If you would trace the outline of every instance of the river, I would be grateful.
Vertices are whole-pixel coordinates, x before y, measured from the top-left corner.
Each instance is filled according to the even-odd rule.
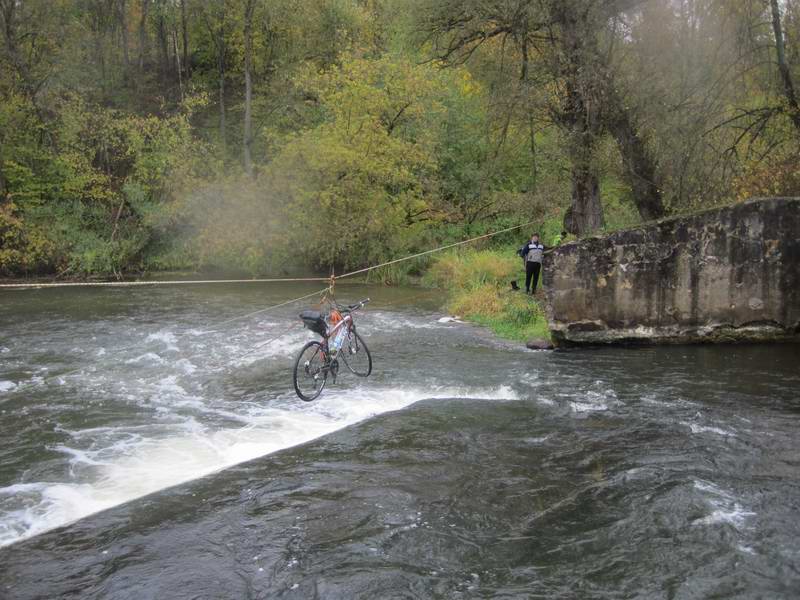
[[[231,319],[315,290],[314,284],[221,284],[179,287],[42,289],[0,292],[0,597],[17,598],[606,598],[797,597],[800,586],[800,347],[788,345],[709,347],[614,348],[558,352],[530,352],[465,323],[440,322],[442,294],[429,290],[341,284],[340,300],[374,299],[358,322],[375,358],[374,374],[364,381],[346,373],[314,403],[299,402],[291,386],[292,357],[312,334],[296,326],[303,303],[225,323]],[[293,326],[283,338],[261,345]]]

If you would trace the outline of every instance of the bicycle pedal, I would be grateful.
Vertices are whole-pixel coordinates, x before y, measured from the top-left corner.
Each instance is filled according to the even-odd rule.
[[[333,383],[335,384],[338,373],[339,367],[338,361],[334,359],[331,364],[330,371],[330,373],[333,379]]]

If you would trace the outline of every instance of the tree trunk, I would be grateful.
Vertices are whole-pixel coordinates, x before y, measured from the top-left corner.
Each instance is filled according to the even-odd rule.
[[[224,80],[225,76],[224,65],[221,61],[219,69],[219,94],[220,116],[220,131],[221,145],[223,152],[223,156],[226,155],[226,142],[227,138],[226,125],[225,91],[225,85]]]
[[[0,205],[2,205],[8,198],[7,184],[3,172],[3,161],[0,157]]]
[[[217,7],[219,12],[212,13],[208,7],[202,11],[201,15],[204,20],[217,54],[218,84],[220,119],[220,147],[223,160],[227,157],[226,141],[227,143],[225,96],[225,65],[226,59],[225,22],[225,0],[219,0]]]
[[[126,13],[127,13],[126,0],[120,0],[118,7],[118,17],[122,40],[123,54],[124,64],[126,68],[130,65],[129,43]]]
[[[642,219],[648,221],[663,217],[665,213],[660,189],[656,181],[657,175],[655,160],[633,124],[630,112],[624,108],[622,101],[613,90],[614,83],[610,76],[605,79],[611,91],[606,97],[610,109],[606,119],[608,127],[617,144],[623,159],[626,180],[632,190],[634,202]]]
[[[172,35],[174,47],[175,59],[175,67],[178,80],[180,97],[182,103],[184,99],[184,91],[183,84],[182,71],[181,58],[178,46],[178,35],[177,31],[173,31]]]
[[[227,138],[226,125],[225,90],[225,51],[224,30],[221,26],[218,44],[218,66],[219,88],[220,124],[220,130],[221,146],[224,157],[226,154]]]
[[[785,51],[785,46],[778,0],[770,0],[772,16],[772,24],[775,40],[778,66],[783,86],[783,93],[788,104],[790,117],[796,129],[800,132],[800,108],[794,86],[789,66],[786,60]]]
[[[106,7],[102,5],[97,5],[91,13],[92,19],[91,26],[95,55],[94,63],[99,67],[100,75],[98,85],[102,97],[105,98],[108,87],[108,83],[106,79],[105,40],[107,23],[107,16],[104,11]]]
[[[186,4],[186,0],[181,0],[180,6],[181,8],[181,26],[182,32],[183,70],[184,74],[188,79],[189,75],[189,68],[190,64],[189,59],[188,21],[187,19]]]
[[[585,46],[588,38],[585,23],[578,21],[579,10],[574,3],[563,0],[553,0],[551,11],[560,29],[559,45],[560,51],[558,72],[564,83],[565,92],[561,104],[557,109],[556,120],[568,136],[567,147],[571,165],[572,191],[572,205],[565,215],[564,226],[566,231],[578,235],[589,233],[603,226],[603,214],[598,179],[593,170],[592,161],[596,140],[600,132],[600,126],[596,103],[590,95],[591,86],[587,80],[589,67],[586,63],[588,53]]]
[[[600,229],[603,225],[602,207],[600,202],[599,183],[597,176],[588,166],[574,166],[572,172],[572,204],[565,214],[564,221],[564,228],[567,232],[578,235],[591,232]]]
[[[141,0],[141,15],[139,27],[139,54],[138,65],[140,71],[144,71],[147,51],[147,33],[146,28],[149,5],[150,0]]]
[[[158,18],[158,25],[157,29],[160,54],[160,72],[164,83],[167,83],[170,62],[169,57],[168,40],[164,15],[161,13]]]
[[[36,108],[38,113],[38,105],[36,101],[36,94],[38,90],[38,86],[34,83],[32,74],[19,49],[17,42],[17,26],[15,20],[16,16],[15,12],[17,5],[17,0],[3,0],[0,4],[0,14],[3,18],[3,30],[6,49],[11,62],[21,80],[25,92]]]
[[[245,104],[244,121],[243,144],[243,159],[245,172],[249,175],[252,175],[252,159],[251,155],[252,133],[252,57],[253,51],[252,28],[253,13],[255,6],[255,0],[247,0],[245,5],[244,26],[244,42],[245,46],[244,61],[245,89]]]

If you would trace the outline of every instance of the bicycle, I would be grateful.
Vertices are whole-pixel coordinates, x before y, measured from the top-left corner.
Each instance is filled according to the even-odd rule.
[[[319,397],[326,385],[329,375],[335,384],[339,369],[339,356],[347,367],[355,376],[366,377],[372,373],[372,358],[368,348],[361,336],[357,333],[353,313],[363,307],[371,300],[368,298],[341,310],[334,305],[327,318],[319,311],[305,310],[299,315],[305,326],[322,337],[322,341],[311,341],[304,346],[298,355],[294,365],[293,380],[295,391],[301,400],[312,401]]]

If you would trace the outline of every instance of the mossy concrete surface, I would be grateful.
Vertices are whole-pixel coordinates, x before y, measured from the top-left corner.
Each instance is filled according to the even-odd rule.
[[[553,340],[559,345],[623,343],[717,343],[765,341],[800,341],[800,198],[758,199],[702,213],[662,220],[636,228],[566,244],[548,253],[544,275],[548,322]]]

